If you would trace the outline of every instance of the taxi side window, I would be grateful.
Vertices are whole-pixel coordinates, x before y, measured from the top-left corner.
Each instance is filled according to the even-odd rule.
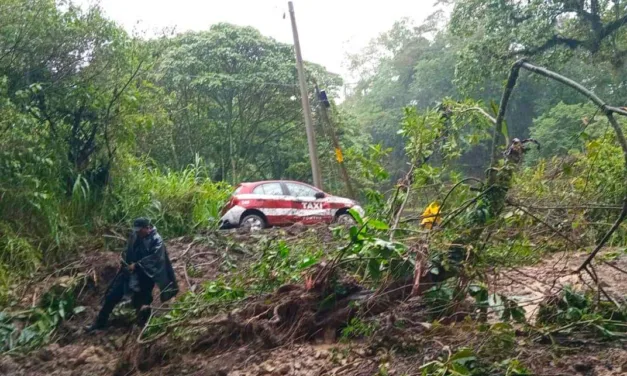
[[[291,195],[298,197],[315,197],[316,192],[317,191],[307,186],[300,184],[290,183],[286,183],[288,189]]]
[[[280,183],[267,183],[258,186],[254,188],[253,193],[254,194],[260,194],[267,195],[280,196],[284,195]]]

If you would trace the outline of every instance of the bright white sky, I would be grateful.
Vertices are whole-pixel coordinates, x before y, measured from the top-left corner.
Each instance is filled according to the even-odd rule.
[[[329,71],[337,73],[350,80],[345,63],[347,53],[354,53],[366,46],[369,40],[390,28],[394,22],[404,17],[408,17],[419,22],[433,12],[435,0],[293,0],[301,44],[303,59],[324,65]],[[177,32],[192,30],[207,30],[213,23],[224,22],[255,27],[263,34],[285,43],[293,44],[287,0],[100,0],[101,5],[107,15],[130,31],[136,28],[149,34],[173,26]],[[74,0],[80,4],[92,4],[95,0]]]

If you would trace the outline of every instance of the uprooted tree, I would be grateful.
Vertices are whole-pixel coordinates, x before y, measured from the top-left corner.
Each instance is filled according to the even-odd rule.
[[[484,189],[474,200],[474,207],[466,215],[466,228],[449,248],[445,259],[439,259],[426,271],[423,265],[427,259],[426,255],[419,253],[416,260],[416,270],[413,294],[419,294],[424,283],[440,282],[453,276],[461,277],[464,273],[464,263],[472,263],[472,252],[481,248],[482,235],[498,217],[507,203],[507,194],[511,184],[512,178],[526,151],[525,144],[532,142],[538,144],[534,139],[521,140],[514,137],[504,154],[503,158],[499,158],[506,133],[504,119],[508,103],[518,79],[521,68],[559,82],[576,90],[591,100],[606,116],[623,151],[624,157],[624,178],[627,183],[627,144],[622,129],[614,117],[614,114],[627,116],[627,111],[620,108],[609,106],[592,92],[581,85],[565,77],[541,67],[535,66],[521,59],[513,65],[507,84],[504,90],[496,119],[483,112],[494,124],[491,166],[488,170]],[[621,224],[627,215],[627,188],[625,188],[622,210],[612,226],[602,238],[589,256],[574,273],[585,272],[597,283],[597,288],[602,289],[599,285],[591,262]]]

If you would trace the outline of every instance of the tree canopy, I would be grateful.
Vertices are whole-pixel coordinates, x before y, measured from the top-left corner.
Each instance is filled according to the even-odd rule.
[[[174,168],[191,162],[196,154],[211,162],[214,179],[235,182],[255,178],[279,178],[290,165],[303,159],[302,118],[292,48],[263,36],[253,28],[219,24],[212,26],[208,32],[191,32],[178,36],[170,41],[152,76],[155,82],[169,99],[167,110],[172,126],[169,130],[171,144],[156,145],[150,154]],[[326,72],[323,68],[308,64],[309,77],[332,89],[337,88],[341,82],[339,76]],[[148,142],[148,148],[154,147]]]

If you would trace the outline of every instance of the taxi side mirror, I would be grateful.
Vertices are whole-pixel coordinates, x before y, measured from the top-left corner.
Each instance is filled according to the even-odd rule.
[[[314,196],[317,199],[321,199],[325,197],[325,194],[322,192],[316,192]]]

